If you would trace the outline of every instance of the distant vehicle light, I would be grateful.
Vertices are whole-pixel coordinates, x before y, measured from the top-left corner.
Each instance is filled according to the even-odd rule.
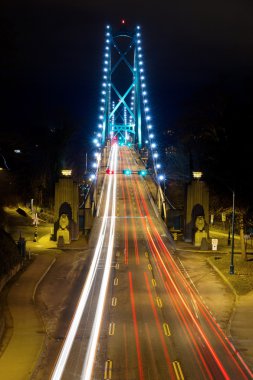
[[[114,174],[114,170],[113,170],[109,168],[106,169],[106,174]]]

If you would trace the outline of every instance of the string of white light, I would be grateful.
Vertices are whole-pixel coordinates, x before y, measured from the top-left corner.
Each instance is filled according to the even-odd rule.
[[[157,144],[154,139],[155,137],[153,131],[153,126],[151,122],[152,118],[151,116],[148,96],[147,87],[145,79],[144,70],[144,65],[142,49],[141,42],[141,35],[140,26],[137,26],[136,37],[137,48],[138,56],[138,63],[140,75],[141,85],[141,91],[142,95],[143,107],[144,112],[147,131],[148,136],[148,140],[144,142],[149,145],[150,150],[154,167],[154,171],[157,181],[161,181],[165,180],[165,176],[161,173],[160,168],[161,170],[161,165],[158,161],[159,155],[157,151]]]

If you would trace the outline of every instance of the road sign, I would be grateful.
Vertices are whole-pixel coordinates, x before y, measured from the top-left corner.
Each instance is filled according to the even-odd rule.
[[[33,223],[36,227],[39,223],[39,220],[36,212],[35,215],[34,213],[32,217],[33,219]]]

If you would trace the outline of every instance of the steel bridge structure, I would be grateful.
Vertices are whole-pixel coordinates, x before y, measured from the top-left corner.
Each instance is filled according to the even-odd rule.
[[[135,150],[145,152],[145,161],[151,169],[154,180],[157,186],[157,199],[158,207],[166,220],[166,204],[165,195],[160,184],[165,180],[164,175],[160,172],[161,168],[159,161],[159,156],[154,138],[152,120],[145,75],[141,30],[140,26],[136,26],[133,31],[129,31],[123,22],[119,30],[114,31],[110,25],[106,25],[105,30],[105,40],[103,54],[101,97],[99,105],[98,124],[98,128],[94,142],[97,148],[105,146],[108,141],[116,140],[121,145],[134,146]]]
[[[143,137],[148,135],[148,128],[151,129],[149,111],[146,87],[143,64],[143,56],[141,42],[141,35],[140,26],[137,26],[133,32],[130,32],[124,28],[114,33],[111,27],[107,24],[105,34],[105,44],[103,62],[103,70],[102,93],[99,117],[99,125],[101,141],[103,145],[108,137],[115,137],[119,142],[136,144],[140,150],[143,145]]]

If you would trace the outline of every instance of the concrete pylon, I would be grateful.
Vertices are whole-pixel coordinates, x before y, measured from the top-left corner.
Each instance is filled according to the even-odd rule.
[[[208,234],[209,228],[208,229],[209,213],[209,190],[205,182],[200,180],[194,180],[187,186],[186,197],[185,217],[184,230],[184,240],[187,242],[194,242],[195,236],[195,232],[200,231],[205,231],[208,238]],[[197,218],[201,217],[204,221],[204,226],[199,227],[195,225],[197,224]]]
[[[73,240],[78,240],[79,234],[79,199],[78,184],[70,177],[61,177],[55,185],[55,196],[54,219],[54,239],[58,241],[59,237],[64,240],[64,244],[69,244]]]

